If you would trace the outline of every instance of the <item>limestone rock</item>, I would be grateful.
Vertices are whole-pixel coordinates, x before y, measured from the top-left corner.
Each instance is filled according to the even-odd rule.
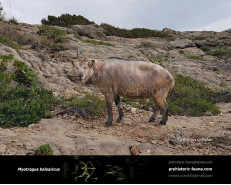
[[[189,143],[188,142],[182,130],[178,129],[174,129],[169,138],[169,143],[173,145],[178,145],[185,146]]]
[[[171,41],[170,43],[171,45],[176,48],[181,48],[182,49],[190,47],[195,47],[195,43],[192,41],[188,39],[178,39],[174,41]]]
[[[107,40],[107,36],[102,32],[105,30],[97,25],[75,25],[70,28],[76,33],[74,34],[77,34],[81,36],[86,36],[92,39],[102,40],[106,41]]]
[[[63,98],[67,99],[78,96],[80,94],[78,92],[71,90],[66,90],[64,93]]]
[[[216,105],[218,105],[222,113],[227,114],[227,113],[231,113],[231,103],[219,103]]]
[[[131,110],[132,114],[136,114],[137,112],[137,108],[131,107]]]
[[[204,54],[204,52],[202,50],[195,47],[188,47],[190,48],[186,48],[182,50],[184,54],[184,55],[189,56],[203,56]]]
[[[0,147],[0,153],[4,153],[6,150],[7,146],[5,144],[1,144]]]
[[[175,33],[175,31],[169,28],[164,28],[162,31],[162,32],[167,34],[170,35],[171,35]]]
[[[205,116],[213,116],[213,115],[210,111],[206,111]]]

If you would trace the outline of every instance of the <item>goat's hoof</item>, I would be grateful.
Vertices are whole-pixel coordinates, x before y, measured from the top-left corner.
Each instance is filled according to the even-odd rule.
[[[155,118],[151,117],[149,120],[149,122],[155,122]]]
[[[107,121],[104,126],[104,127],[108,127],[112,125],[112,121]]]
[[[166,125],[166,122],[161,120],[160,123],[160,125]]]
[[[116,123],[120,123],[122,120],[122,118],[118,118],[116,122]]]

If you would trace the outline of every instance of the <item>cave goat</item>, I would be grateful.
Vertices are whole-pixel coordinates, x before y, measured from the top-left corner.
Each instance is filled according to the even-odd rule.
[[[142,99],[146,99],[152,97],[156,106],[153,106],[153,114],[148,121],[154,122],[158,112],[161,110],[162,114],[162,118],[160,122],[161,125],[166,125],[168,118],[168,105],[166,99],[168,92],[172,90],[174,86],[175,82],[173,77],[169,72],[159,65],[144,61],[129,61],[114,57],[103,59],[89,59],[87,52],[86,57],[82,58],[78,56],[78,50],[77,52],[77,60],[73,61],[72,62],[77,79],[83,83],[81,84],[91,84],[96,85],[105,96],[108,112],[108,119],[105,124],[105,126],[111,126],[113,121],[112,107],[114,100],[118,109],[119,115],[117,122],[119,123],[124,115],[122,111],[121,104],[121,96],[132,98]]]

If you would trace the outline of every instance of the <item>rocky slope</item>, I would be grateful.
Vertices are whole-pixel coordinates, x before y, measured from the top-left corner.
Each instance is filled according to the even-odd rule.
[[[226,155],[231,153],[231,104],[220,104],[223,114],[218,116],[191,117],[175,116],[171,116],[168,122],[168,125],[164,127],[157,124],[151,124],[147,122],[148,117],[151,112],[137,109],[123,105],[126,111],[124,120],[121,124],[115,125],[109,128],[104,128],[103,124],[106,118],[94,120],[87,120],[74,116],[64,115],[49,119],[42,120],[39,124],[31,125],[27,128],[16,128],[6,129],[0,128],[0,154],[9,155],[20,155],[31,154],[39,145],[49,143],[53,149],[55,155],[130,155],[129,146],[134,144],[140,151],[141,155],[203,154],[207,155],[212,154]],[[101,95],[94,86],[84,87],[76,82],[72,72],[72,67],[69,60],[76,58],[76,47],[84,54],[90,50],[89,58],[94,58],[119,57],[131,60],[146,60],[153,58],[159,62],[172,73],[182,73],[200,81],[204,84],[212,89],[231,89],[231,61],[229,57],[215,57],[205,52],[201,49],[204,46],[208,46],[214,49],[222,47],[231,49],[231,31],[229,30],[222,32],[178,32],[168,29],[164,29],[163,32],[168,33],[174,39],[156,38],[145,38],[130,39],[105,35],[102,29],[94,25],[90,27],[85,26],[74,26],[70,29],[64,28],[59,28],[66,32],[67,42],[64,44],[65,50],[53,52],[43,49],[33,49],[31,45],[27,46],[23,46],[17,51],[5,45],[0,44],[0,55],[7,54],[13,54],[17,59],[25,62],[37,71],[41,83],[45,88],[54,90],[54,96],[67,98],[74,95],[78,95],[89,90]],[[74,36],[81,33],[82,38],[100,39],[114,45],[112,46],[87,44]],[[39,26],[33,25],[21,24],[19,32],[25,33],[32,36],[38,37],[37,32]],[[114,110],[115,117],[117,115],[116,109]],[[196,59],[191,57],[197,55]]]

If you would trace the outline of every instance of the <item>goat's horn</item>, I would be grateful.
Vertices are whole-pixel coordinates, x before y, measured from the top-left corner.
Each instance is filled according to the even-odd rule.
[[[79,58],[79,52],[77,48],[77,58]]]
[[[86,57],[87,59],[90,52],[89,50],[86,55]]]

